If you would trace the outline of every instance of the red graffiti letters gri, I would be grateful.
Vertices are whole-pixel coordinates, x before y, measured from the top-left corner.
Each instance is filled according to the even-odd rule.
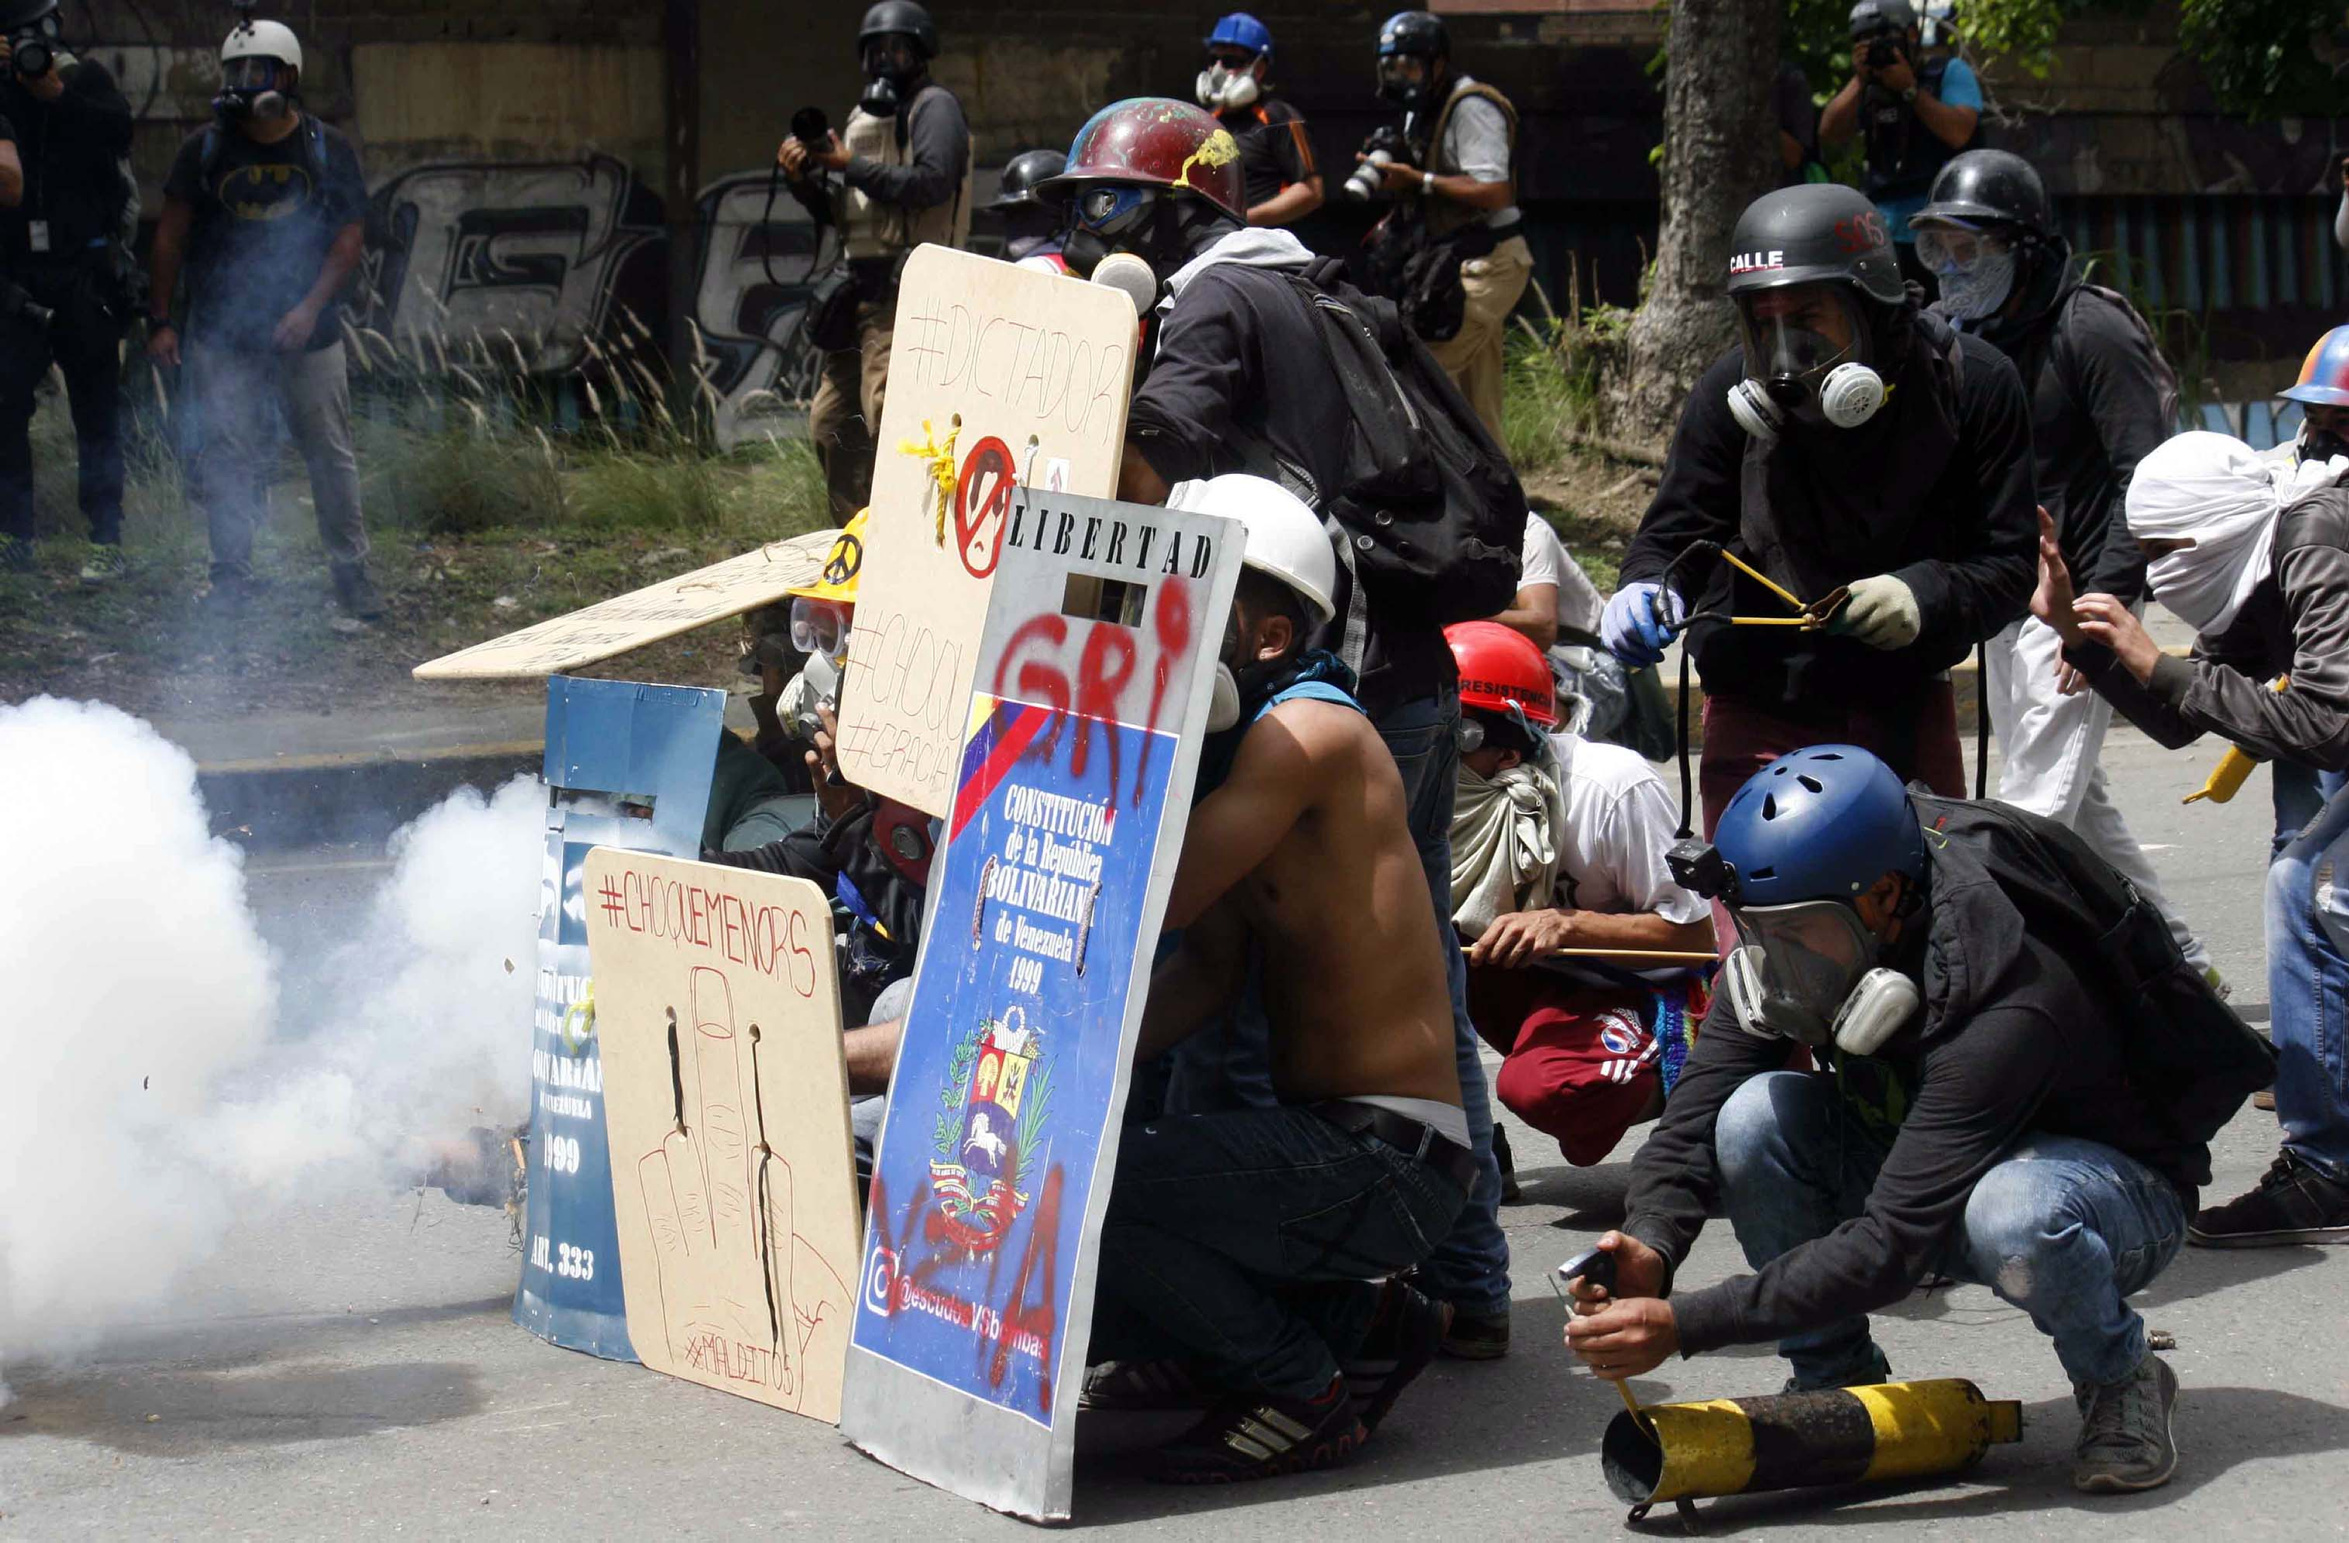
[[[785,981],[801,998],[813,997],[816,981],[813,953],[807,942],[810,924],[805,913],[776,905],[753,906],[725,892],[623,869],[617,885],[607,876],[594,899],[608,921],[634,932],[669,941],[673,946],[705,949]]]
[[[1121,781],[1120,743],[1114,729],[1126,688],[1134,681],[1139,655],[1131,630],[1110,621],[1090,621],[1077,659],[1074,683],[1056,658],[1070,642],[1070,619],[1055,612],[1032,617],[1013,632],[1000,657],[990,694],[1000,699],[1012,695],[1050,707],[1055,717],[1028,752],[1029,757],[1050,761],[1065,719],[1073,712],[1078,725],[1070,759],[1070,774],[1081,777],[1087,768],[1093,734],[1098,727],[1106,742],[1110,759],[1109,796],[1114,801]],[[1145,728],[1155,732],[1169,684],[1187,659],[1192,640],[1192,610],[1188,582],[1177,575],[1162,580],[1151,612],[1158,650]],[[1136,769],[1134,796],[1137,807],[1144,785],[1141,767]]]

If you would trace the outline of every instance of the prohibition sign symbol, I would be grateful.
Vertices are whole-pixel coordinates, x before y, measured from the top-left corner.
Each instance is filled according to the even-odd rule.
[[[975,579],[990,576],[998,561],[1015,484],[1015,466],[1010,452],[1002,439],[991,436],[980,439],[965,461],[955,491],[955,524],[961,563]],[[973,499],[985,478],[983,495]]]

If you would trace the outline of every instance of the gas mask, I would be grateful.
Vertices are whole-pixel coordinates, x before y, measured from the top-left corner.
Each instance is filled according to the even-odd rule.
[[[1731,908],[1741,942],[1723,963],[1723,982],[1741,1029],[1758,1037],[1787,1039],[1815,1048],[1829,1046],[1859,1057],[1873,1054],[1912,1020],[1922,1001],[1918,986],[1904,972],[1876,965],[1882,948],[1852,908],[1837,901],[1823,900],[1776,906]]]
[[[278,60],[262,56],[248,56],[228,61],[223,67],[221,92],[211,102],[216,117],[225,125],[248,119],[271,121],[282,118],[289,109],[291,93],[286,84],[287,66]]]
[[[1246,108],[1259,100],[1261,89],[1251,66],[1232,68],[1220,61],[1212,63],[1197,75],[1194,94],[1201,107],[1216,112]]]
[[[1432,104],[1435,89],[1433,61],[1410,55],[1390,54],[1380,56],[1378,63],[1379,83],[1377,93],[1381,100],[1410,112],[1419,112]],[[1414,81],[1404,70],[1406,59],[1419,64],[1418,78]]]
[[[1855,294],[1844,285],[1821,283],[1766,290],[1735,297],[1747,376],[1729,389],[1728,405],[1737,423],[1756,439],[1772,442],[1792,424],[1858,428],[1881,410],[1888,387],[1870,362],[1873,346],[1869,317]]]
[[[2344,426],[2337,419],[2320,428],[2311,417],[2305,417],[2297,439],[2299,460],[2304,464],[2326,462],[2337,456],[2349,455],[2349,436],[2342,432]]]
[[[920,76],[923,65],[906,40],[896,35],[882,35],[867,42],[861,53],[861,63],[868,81],[858,102],[859,109],[871,117],[893,117],[906,97],[908,87]]]
[[[1106,183],[1082,187],[1073,198],[1073,226],[1064,243],[1062,255],[1076,274],[1090,278],[1111,253],[1127,253],[1147,264],[1158,286],[1189,258],[1194,237],[1193,218],[1201,203],[1173,197],[1152,186]]]
[[[1248,640],[1242,636],[1240,610],[1236,602],[1229,614],[1214,673],[1206,729],[1210,733],[1220,733],[1240,725],[1244,716],[1271,695],[1275,681],[1296,667],[1294,657],[1267,662],[1252,657]]]
[[[1976,321],[1995,314],[2012,294],[2018,267],[2017,253],[2007,240],[1996,234],[1955,226],[1937,225],[1917,231],[1917,258],[1938,276],[1939,296],[1934,309],[1955,321]]]

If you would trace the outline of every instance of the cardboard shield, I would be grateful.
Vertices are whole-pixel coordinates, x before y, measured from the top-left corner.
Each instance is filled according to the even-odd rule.
[[[947,813],[962,739],[961,711],[974,682],[991,585],[1007,546],[1018,486],[1112,494],[1123,447],[1137,324],[1131,301],[1115,290],[933,245],[915,250],[902,278],[872,489],[865,564],[840,705],[839,761],[847,780],[937,816]]]
[[[837,1421],[857,1249],[858,1219],[829,902],[806,880],[598,847],[586,860],[587,918],[614,1180],[612,1192],[631,1343],[647,1367],[825,1421]]]
[[[697,857],[725,706],[723,691],[558,677],[549,678],[544,775],[549,787],[545,876],[542,884],[527,1190],[525,1263],[512,1312],[516,1323],[560,1345],[611,1359],[636,1360],[628,1333],[613,1207],[601,1050],[591,1003],[584,864],[598,844]]]
[[[1239,525],[1217,517],[1023,490],[1011,504],[970,703],[944,852],[934,871],[918,972],[872,1186],[841,1427],[861,1447],[894,1466],[994,1507],[1041,1520],[1068,1517],[1075,1410],[1090,1332],[1096,1247],[1151,962],[1187,819],[1215,660],[1243,548]]]

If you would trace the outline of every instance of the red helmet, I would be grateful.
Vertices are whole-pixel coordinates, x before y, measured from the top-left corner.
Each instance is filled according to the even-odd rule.
[[[1039,187],[1067,195],[1092,182],[1111,182],[1193,192],[1245,223],[1247,209],[1237,142],[1215,117],[1196,106],[1165,98],[1130,98],[1101,109],[1081,128],[1071,145],[1065,170]]]
[[[1506,716],[1515,707],[1533,724],[1544,729],[1555,728],[1559,721],[1552,675],[1542,651],[1526,636],[1493,621],[1472,621],[1452,625],[1443,631],[1457,665],[1459,698],[1462,708]]]

